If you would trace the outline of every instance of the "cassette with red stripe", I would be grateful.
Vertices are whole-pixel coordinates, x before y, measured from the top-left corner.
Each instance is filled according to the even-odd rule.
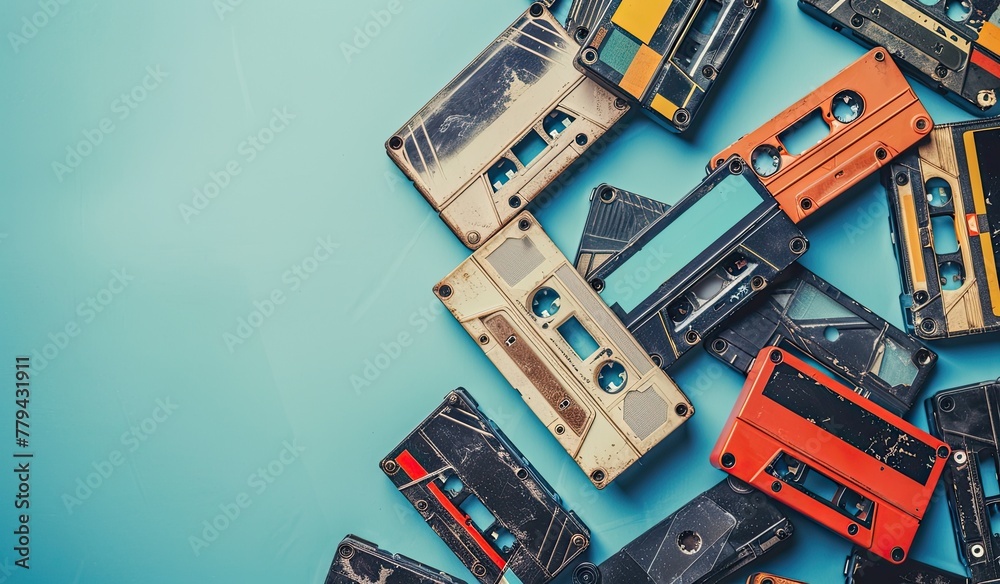
[[[948,445],[823,374],[790,353],[775,347],[765,347],[757,356],[739,399],[710,458],[713,465],[752,485],[858,545],[896,564],[904,561],[951,451]]]
[[[575,514],[562,508],[557,495],[492,421],[481,413],[474,399],[463,388],[449,393],[442,404],[381,462],[382,469],[427,522],[482,584],[504,583],[507,570],[512,571],[523,584],[543,584],[551,581],[589,546],[590,531]]]

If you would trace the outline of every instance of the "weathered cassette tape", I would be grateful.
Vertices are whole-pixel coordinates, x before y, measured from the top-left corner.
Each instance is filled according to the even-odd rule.
[[[896,249],[902,276],[904,318],[916,335],[928,339],[949,337],[1000,330],[1000,282],[997,265],[1000,254],[1000,203],[997,198],[1000,187],[1000,117],[984,121],[944,125],[934,130],[929,138],[894,161],[882,175],[887,190]]]
[[[885,47],[906,71],[927,85],[945,94],[956,103],[977,114],[994,113],[1000,82],[1000,17],[995,0],[852,0],[848,2],[837,0],[799,0],[799,6],[807,13],[863,45]]]
[[[1000,425],[1000,380],[941,391],[927,401],[932,430],[946,441],[953,450],[944,474],[945,488],[961,553],[972,574],[974,583],[1000,582],[1000,486],[998,482],[1000,456],[998,452],[997,429]]]
[[[892,325],[805,268],[797,264],[784,273],[782,280],[769,287],[768,291],[737,318],[727,321],[726,327],[707,343],[712,355],[739,371],[747,374],[761,349],[767,346],[779,346],[800,351],[854,386],[858,393],[901,417],[910,409],[937,361],[937,354],[917,340]]]
[[[874,172],[929,133],[933,125],[929,115],[892,59],[884,49],[876,48],[755,131],[746,135],[711,160],[709,170],[723,165],[730,156],[737,154],[748,160],[767,188],[793,220],[798,222]],[[803,143],[811,134],[807,128],[824,128],[829,133],[817,143]]]
[[[712,584],[720,581],[787,540],[794,532],[793,525],[783,512],[763,495],[741,481],[729,477],[691,501],[644,533],[599,565],[583,562],[573,572],[573,584]]]
[[[347,535],[340,543],[324,584],[369,584],[377,582],[383,584],[466,584],[464,581],[457,579],[402,555],[389,553],[379,548],[375,544],[352,535]]]
[[[573,35],[575,39],[581,43],[585,42],[590,33],[607,10],[613,0],[574,0],[571,4],[566,22],[566,28]]]
[[[801,581],[782,577],[767,573],[755,573],[748,577],[747,584],[808,584]]]
[[[846,579],[846,584],[974,584],[968,577],[948,572],[909,558],[900,564],[895,564],[882,560],[866,551],[855,548],[847,559],[844,572]]]
[[[591,28],[576,61],[579,68],[615,93],[640,105],[654,119],[672,131],[681,132],[688,128],[704,104],[708,94],[740,42],[759,6],[758,0],[610,0],[598,20]]]
[[[381,468],[435,531],[482,584],[495,584],[506,581],[504,575],[508,569],[524,584],[542,584],[550,581],[589,546],[589,531],[576,515],[563,509],[557,495],[499,429],[481,413],[472,397],[462,388],[448,394],[443,403],[382,461]]]
[[[544,6],[536,2],[475,60],[386,142],[386,151],[448,225],[469,248],[477,248],[519,212],[626,113],[629,106],[575,69],[572,61],[579,46]]]
[[[606,485],[691,416],[694,410],[684,393],[656,365],[592,288],[584,281],[529,213],[525,211],[434,288],[436,294],[481,348],[599,489]]]
[[[658,365],[667,368],[759,293],[808,249],[808,242],[741,158],[733,157],[677,203],[650,219],[661,203],[611,188],[600,188],[594,193],[576,261],[579,271],[604,298]]]
[[[768,347],[761,351],[724,430],[710,457],[712,464],[745,481],[846,538],[857,545],[897,564],[904,560],[951,451],[946,444],[836,382],[780,348]]]

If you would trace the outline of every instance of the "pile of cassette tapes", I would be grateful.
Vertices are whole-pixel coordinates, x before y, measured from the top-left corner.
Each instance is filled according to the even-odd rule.
[[[1000,583],[1000,535],[993,533],[990,514],[1000,513],[998,430],[1000,426],[1000,380],[942,391],[927,400],[930,434],[905,421],[939,358],[925,341],[1000,331],[1000,205],[1000,118],[936,126],[904,76],[904,71],[982,116],[993,110],[1000,87],[1000,13],[994,0],[798,0],[802,10],[870,48],[868,53],[770,121],[706,161],[707,176],[672,206],[605,183],[594,188],[575,259],[566,258],[527,207],[633,109],[677,133],[692,128],[759,8],[757,0],[573,0],[565,25],[554,19],[547,2],[536,2],[386,142],[387,154],[472,253],[432,290],[597,489],[603,489],[690,419],[696,407],[668,373],[680,358],[698,346],[747,378],[708,462],[723,471],[718,484],[681,506],[599,564],[585,558],[592,534],[463,388],[456,389],[379,463],[382,471],[481,584],[505,583],[509,571],[523,584],[549,583],[562,573],[575,584],[705,584],[719,582],[769,552],[780,550],[795,533],[788,508],[840,535],[853,546],[844,571],[848,583]],[[904,332],[797,263],[810,246],[798,224],[874,173],[883,177],[902,283]],[[326,584],[458,583],[463,581],[349,534],[336,550]],[[910,546],[942,481],[967,574],[952,574],[910,558]],[[785,145],[789,133],[816,116],[830,129],[821,142],[796,152]],[[746,581],[757,584],[797,583],[775,574],[754,573]],[[632,277],[652,257],[660,267],[655,279]],[[617,292],[610,305],[602,291]]]

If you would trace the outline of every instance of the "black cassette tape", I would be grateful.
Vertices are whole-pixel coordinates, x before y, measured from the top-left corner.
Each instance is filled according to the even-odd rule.
[[[712,584],[720,581],[788,539],[794,532],[793,525],[783,512],[764,495],[738,480],[730,477],[700,495],[641,535],[598,566],[583,562],[574,571],[572,584]]]
[[[505,583],[504,573],[510,569],[523,584],[543,584],[550,581],[589,546],[589,529],[574,514],[563,509],[556,494],[495,425],[482,414],[473,398],[462,388],[448,394],[440,406],[382,461],[381,467],[401,492],[482,584]]]
[[[961,554],[970,569],[974,583],[1000,582],[1000,487],[998,483],[999,464],[997,430],[1000,426],[1000,380],[941,391],[927,401],[932,430],[953,449],[943,475],[943,479]]]
[[[388,553],[372,543],[352,535],[347,535],[340,543],[324,584],[369,584],[377,582],[383,584],[466,584],[466,583],[402,555]]]
[[[945,94],[956,103],[977,114],[997,113],[995,107],[1000,84],[1000,14],[996,0],[799,0],[799,6],[807,13],[867,47],[882,46],[890,52],[901,67],[925,84]]]
[[[968,577],[948,572],[915,560],[908,559],[900,564],[895,564],[881,559],[877,556],[859,548],[854,548],[845,565],[846,584],[973,584]]]
[[[659,204],[630,193],[619,198],[617,189],[600,189],[594,195],[576,260],[578,270],[602,295],[636,339],[664,370],[753,298],[808,249],[807,240],[743,160],[734,156],[710,174],[700,185],[675,204],[649,220]]]
[[[1000,254],[1000,202],[996,199],[1000,188],[1000,117],[987,120],[937,126],[926,139],[891,163],[883,172],[883,182],[888,193],[895,245],[902,276],[904,318],[918,337],[932,339],[1000,330],[1000,280],[997,269],[997,259]]]
[[[796,264],[760,298],[706,343],[711,354],[737,370],[747,374],[761,349],[767,346],[793,347],[852,384],[858,393],[902,417],[912,406],[937,360],[937,354],[915,339],[892,325],[805,268]]]
[[[748,27],[759,6],[758,0],[611,0],[585,40],[576,62],[586,74],[618,95],[642,106],[651,117],[672,131],[680,132],[689,127]]]

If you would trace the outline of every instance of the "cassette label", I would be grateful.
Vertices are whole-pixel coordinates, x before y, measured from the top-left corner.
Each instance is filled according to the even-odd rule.
[[[1000,488],[997,475],[1000,464],[996,429],[1000,423],[1000,380],[965,386],[940,392],[927,401],[932,430],[946,441],[952,450],[944,475],[944,482],[961,555],[971,571],[973,583],[1000,582],[1000,522],[997,518],[997,506],[1000,502]]]
[[[1000,253],[1000,205],[994,204],[996,189],[1000,188],[1000,119],[944,125],[934,130],[929,138],[894,161],[882,175],[888,195],[895,243],[902,276],[904,318],[917,336],[929,339],[951,337],[1000,330],[1000,281],[997,270],[997,258]]]
[[[794,532],[793,525],[784,514],[763,495],[742,482],[730,477],[697,497],[634,540],[601,564],[582,563],[574,570],[573,584],[612,584],[623,583],[676,584],[685,583],[708,584],[718,582],[755,560],[789,538]]]
[[[324,584],[370,584],[374,583],[389,584],[466,584],[465,582],[401,555],[387,553],[372,543],[352,535],[347,535],[340,543]]]
[[[507,223],[625,114],[629,106],[576,70],[572,58],[579,46],[545,8],[537,2],[408,122],[386,142],[387,153],[466,246],[475,249]]]
[[[382,469],[427,522],[482,584],[506,582],[504,574],[509,569],[525,584],[543,584],[550,581],[589,546],[589,530],[573,513],[565,511],[559,504],[559,498],[496,426],[480,412],[476,402],[461,388],[450,393],[439,407],[381,462]]]
[[[590,31],[577,58],[577,65],[587,74],[620,96],[640,105],[654,119],[672,131],[681,132],[689,127],[701,108],[709,92],[742,38],[759,6],[757,0],[612,0],[599,3],[605,8],[596,21],[590,20],[594,13],[584,13],[586,20],[579,20],[581,8],[571,15],[570,23],[578,25],[577,32]],[[583,6],[597,3],[581,2]]]
[[[777,346],[800,351],[854,386],[858,393],[902,417],[911,407],[937,361],[937,354],[916,340],[878,316],[805,268],[797,264],[783,274],[783,279],[769,288],[767,293],[712,338],[707,345],[712,355],[739,371],[747,374],[761,349],[767,346]]]
[[[881,46],[898,58],[900,66],[923,83],[947,95],[950,99],[973,113],[981,115],[996,113],[997,93],[1000,86],[1000,30],[996,3],[988,0],[969,0],[958,4],[942,1],[900,0],[799,0],[799,6],[807,13],[865,46]]]
[[[691,416],[694,408],[669,377],[657,368],[650,357],[595,292],[573,268],[528,212],[523,213],[436,286],[434,291],[441,300],[598,488],[606,485]]]
[[[769,191],[796,223],[800,221],[886,164],[893,158],[928,134],[932,128],[931,118],[885,49],[877,47],[820,87],[753,132],[747,135],[713,158],[709,165],[710,170],[722,165],[730,156],[737,154],[748,160]],[[792,132],[818,116],[829,129],[829,133],[818,143],[798,152],[785,143]]]
[[[888,583],[905,584],[972,584],[971,580],[967,577],[945,571],[912,559],[908,559],[898,565],[882,560],[870,553],[856,548],[848,558],[845,567],[846,584],[884,584]]]
[[[602,188],[595,192],[576,261],[579,271],[604,297],[639,342],[665,370],[754,297],[809,248],[802,233],[785,214],[741,158],[733,157],[682,199],[650,220],[659,203],[622,191]]]
[[[780,348],[768,347],[759,353],[739,400],[711,456],[712,464],[747,482],[855,543],[896,564],[904,560],[950,452],[949,446],[874,403],[864,399]]]

